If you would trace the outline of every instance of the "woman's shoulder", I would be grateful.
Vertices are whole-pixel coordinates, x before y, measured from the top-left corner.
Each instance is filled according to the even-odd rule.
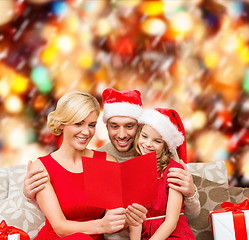
[[[32,161],[31,168],[32,169],[44,168],[44,163],[45,163],[49,160],[51,159],[51,153],[47,154],[48,155],[38,157],[36,160]]]
[[[39,169],[44,168],[43,162],[40,160],[40,157],[36,159],[37,160],[32,161],[31,168],[31,170],[35,169]]]

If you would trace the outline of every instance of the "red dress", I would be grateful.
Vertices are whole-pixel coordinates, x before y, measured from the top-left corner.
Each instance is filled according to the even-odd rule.
[[[171,159],[170,160],[169,164],[163,174],[163,178],[158,180],[158,194],[156,199],[149,203],[144,206],[148,209],[147,218],[165,215],[166,211],[168,196],[168,191],[169,189],[167,179],[167,174],[171,167],[183,168],[182,165]],[[180,215],[176,229],[172,233],[168,238],[172,240],[175,239],[193,240],[195,237],[190,228],[186,219],[185,215]],[[150,238],[164,221],[166,218],[159,218],[161,219],[145,220],[143,224],[142,235],[141,239],[146,240]],[[158,178],[161,178],[161,173],[158,173]],[[181,212],[184,213],[183,207],[183,203]]]
[[[51,157],[51,154],[39,158],[45,167],[50,177],[50,180],[56,194],[62,210],[65,216],[69,220],[82,221],[86,221],[98,219],[103,217],[105,209],[95,207],[86,205],[85,201],[84,180],[84,172],[78,173],[74,173],[67,170],[60,165],[56,160]],[[35,240],[50,240],[54,239],[83,240],[104,240],[103,235],[89,235],[82,233],[77,233],[61,238],[55,233],[52,227],[46,218],[45,225],[39,232]],[[106,159],[106,153],[94,151],[94,157]]]

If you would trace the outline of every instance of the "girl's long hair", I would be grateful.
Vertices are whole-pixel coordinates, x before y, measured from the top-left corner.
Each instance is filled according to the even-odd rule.
[[[157,155],[157,172],[161,172],[161,178],[163,177],[163,173],[167,167],[169,163],[169,159],[172,158],[173,158],[173,156],[169,150],[167,145],[165,141],[164,142],[164,146],[162,151],[158,154]],[[139,148],[138,144],[138,140],[141,134],[142,129],[145,124],[140,124],[137,131],[134,142],[135,156],[139,156],[142,155],[141,151]]]

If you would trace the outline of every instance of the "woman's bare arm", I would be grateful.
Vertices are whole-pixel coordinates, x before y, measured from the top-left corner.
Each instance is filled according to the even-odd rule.
[[[74,233],[81,232],[87,234],[93,234],[112,233],[120,230],[124,227],[125,221],[125,208],[119,208],[108,211],[102,219],[81,222],[68,220],[65,217],[62,211],[56,195],[54,191],[53,187],[50,182],[49,178],[45,184],[44,188],[36,194],[37,202],[41,210],[44,214],[52,226],[57,235],[61,237],[69,235]],[[31,169],[39,169],[44,167],[40,160],[37,160],[31,164]],[[49,198],[49,203],[47,202]]]

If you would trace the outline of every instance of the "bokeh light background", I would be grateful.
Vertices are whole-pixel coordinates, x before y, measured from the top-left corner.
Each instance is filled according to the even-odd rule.
[[[122,90],[137,89],[141,91],[145,108],[158,107],[171,107],[178,111],[182,118],[186,129],[188,144],[188,162],[226,161],[230,184],[236,186],[249,186],[249,33],[249,1],[217,0],[172,0],[156,1],[128,0],[0,0],[0,158],[0,168],[25,163],[30,159],[34,159],[55,149],[61,144],[61,138],[51,135],[46,126],[46,118],[48,113],[53,110],[58,99],[68,90],[77,89],[90,92],[101,102],[101,93],[107,86]],[[96,135],[89,147],[98,148],[108,141],[106,130],[100,116]]]

